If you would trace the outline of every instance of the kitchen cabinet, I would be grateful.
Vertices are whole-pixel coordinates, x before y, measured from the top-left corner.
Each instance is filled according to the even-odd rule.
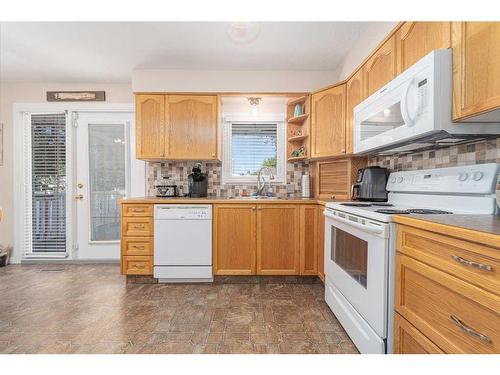
[[[222,205],[214,205],[213,230],[213,244],[214,248],[213,257],[213,267],[215,275],[250,275],[255,274],[256,260],[256,205],[250,204]]]
[[[450,48],[451,42],[451,22],[405,22],[396,33],[397,70],[398,74],[402,72],[411,66],[427,54],[433,50]]]
[[[500,62],[500,22],[453,22],[452,29],[453,64],[453,120],[464,120],[500,108]]]
[[[325,207],[323,206],[319,206],[318,211],[318,240],[317,247],[318,271],[318,275],[320,279],[324,282],[325,281],[324,264],[324,246],[325,224],[325,219],[323,214]]]
[[[395,313],[394,320],[394,352],[400,354],[444,354],[444,352],[397,313]]]
[[[365,92],[367,97],[372,94],[394,78],[396,75],[396,59],[395,36],[393,35],[383,43],[371,56],[366,62],[363,67],[364,73]]]
[[[136,157],[139,159],[160,159],[166,157],[166,148],[165,139],[166,135],[165,118],[165,95],[142,95],[136,95]]]
[[[318,250],[318,208],[314,205],[304,205],[300,207],[300,275],[318,275],[318,258],[317,254]]]
[[[354,151],[354,108],[365,99],[364,90],[363,69],[361,68],[350,77],[346,84],[346,109],[345,132],[345,142],[346,154],[352,154]]]
[[[149,276],[153,275],[153,239],[154,233],[153,204],[141,204],[131,203],[121,205],[121,236],[120,240],[121,256],[121,273],[125,275],[138,275]]]
[[[276,204],[267,204],[257,206],[257,274],[262,275],[298,275],[300,271],[300,234],[299,230],[300,226],[300,210],[298,205]]]
[[[395,320],[395,352],[400,353],[438,349],[446,353],[500,353],[500,296],[499,292],[500,276],[498,269],[500,264],[498,236],[475,236],[468,230],[451,229],[449,234],[443,226],[421,225],[422,221],[409,218],[401,218],[396,221],[411,223],[411,225],[397,225]],[[402,334],[409,345],[401,344]]]
[[[218,103],[216,95],[196,95],[136,94],[136,153],[138,159],[151,160],[188,160],[192,159],[201,160],[210,160],[218,158],[218,126],[217,115]]]
[[[166,98],[166,122],[168,130],[168,142],[167,157],[170,159],[179,159],[183,160],[194,159],[200,159],[205,160],[216,159],[217,155],[217,97],[214,95],[209,96],[195,95],[168,95]]]
[[[311,158],[322,158],[336,156],[345,154],[346,150],[345,145],[345,114],[346,84],[341,84],[331,88],[312,94],[311,111]]]

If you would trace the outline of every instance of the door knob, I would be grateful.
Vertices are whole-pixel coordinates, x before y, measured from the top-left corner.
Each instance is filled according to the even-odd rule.
[[[82,200],[83,198],[83,194],[78,194],[73,197],[77,200]]]

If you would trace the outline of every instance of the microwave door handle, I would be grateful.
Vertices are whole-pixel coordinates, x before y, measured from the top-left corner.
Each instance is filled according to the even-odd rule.
[[[382,234],[384,230],[383,228],[375,228],[366,226],[337,216],[332,215],[325,211],[324,216],[337,221],[345,223],[351,226],[366,232],[368,232],[376,234]]]
[[[401,110],[403,119],[405,123],[408,127],[413,127],[414,123],[410,116],[408,109],[408,95],[411,88],[415,80],[416,79],[412,78],[404,89],[401,101]]]

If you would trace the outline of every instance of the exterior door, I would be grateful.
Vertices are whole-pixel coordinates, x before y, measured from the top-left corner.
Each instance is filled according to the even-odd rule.
[[[125,197],[144,195],[145,187],[145,163],[136,159],[133,146],[135,142],[133,113],[82,113],[73,113],[76,130],[75,190],[74,194],[76,216],[74,258],[85,259],[119,259],[120,251],[119,241],[120,237],[120,223],[119,200]]]

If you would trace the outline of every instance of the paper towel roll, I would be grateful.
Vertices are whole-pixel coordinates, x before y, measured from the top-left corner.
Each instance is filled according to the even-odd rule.
[[[302,185],[302,197],[305,198],[309,198],[311,197],[310,186],[310,176],[308,175],[302,175],[301,183]]]

